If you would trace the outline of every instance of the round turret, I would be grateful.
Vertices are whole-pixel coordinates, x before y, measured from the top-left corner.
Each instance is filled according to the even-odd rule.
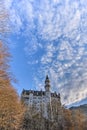
[[[50,85],[50,81],[48,76],[47,74],[45,81],[45,91],[50,91],[50,87],[52,87]]]

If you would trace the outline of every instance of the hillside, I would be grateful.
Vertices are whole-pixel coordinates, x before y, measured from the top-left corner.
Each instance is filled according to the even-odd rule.
[[[87,121],[87,104],[83,104],[85,105],[81,105],[77,107],[71,107],[70,110],[79,110],[85,117]]]
[[[65,107],[70,108],[75,107],[75,108],[80,106],[84,106],[82,105],[87,104],[87,97],[81,100],[70,104]]]

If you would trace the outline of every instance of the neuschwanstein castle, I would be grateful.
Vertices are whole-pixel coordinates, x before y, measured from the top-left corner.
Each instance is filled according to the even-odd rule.
[[[46,118],[48,114],[47,111],[48,113],[48,108],[47,107],[49,103],[51,107],[52,100],[53,101],[57,101],[59,105],[60,106],[61,106],[60,95],[60,94],[55,93],[57,92],[52,93],[51,91],[51,87],[50,82],[48,75],[47,74],[45,81],[45,86],[44,87],[45,91],[40,90],[42,91],[27,90],[23,90],[21,96],[22,99],[27,106],[32,106],[33,107],[34,106],[35,107],[37,111],[41,111],[41,106],[43,109],[43,114]]]

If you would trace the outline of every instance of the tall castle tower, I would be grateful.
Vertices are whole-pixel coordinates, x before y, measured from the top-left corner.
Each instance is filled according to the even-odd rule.
[[[51,88],[50,81],[48,76],[47,74],[45,81],[45,92],[46,102],[49,103],[51,102]]]
[[[51,89],[50,82],[48,75],[46,76],[45,85],[45,90],[46,92],[50,92],[50,87]]]

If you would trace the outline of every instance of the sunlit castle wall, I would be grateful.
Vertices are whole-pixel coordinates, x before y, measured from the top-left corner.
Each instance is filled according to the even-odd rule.
[[[50,84],[50,80],[49,80],[48,76],[46,76],[45,85],[45,91],[40,90],[42,91],[27,90],[23,90],[21,95],[21,99],[25,102],[23,103],[29,107],[36,107],[34,108],[38,111],[36,112],[42,111],[43,115],[43,116],[48,118],[48,106],[49,104],[51,108],[51,104],[53,100],[54,100],[58,101],[60,106],[61,106],[60,95],[61,94],[57,94],[55,91],[55,93],[51,93],[50,88],[51,88]]]

